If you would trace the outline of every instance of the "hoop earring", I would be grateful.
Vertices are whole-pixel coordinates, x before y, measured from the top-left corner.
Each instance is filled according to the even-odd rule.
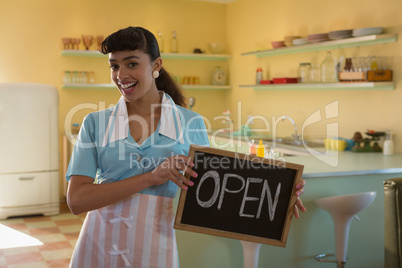
[[[153,78],[155,78],[155,79],[159,77],[159,71],[155,70],[152,74]]]

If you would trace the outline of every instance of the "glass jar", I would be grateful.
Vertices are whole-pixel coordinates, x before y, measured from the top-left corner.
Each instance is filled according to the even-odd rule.
[[[335,67],[333,58],[332,57],[331,52],[327,52],[327,55],[323,62],[322,62],[320,67],[321,71],[321,82],[324,83],[333,83],[337,82],[337,78],[336,77],[337,75]]]
[[[63,83],[66,84],[71,84],[72,82],[72,76],[71,71],[66,71],[64,72]]]
[[[298,83],[308,83],[309,81],[309,73],[311,68],[311,64],[309,63],[301,63],[299,64],[298,73]]]
[[[86,71],[82,71],[80,74],[80,83],[82,83],[86,84],[88,82],[87,73]]]
[[[321,81],[320,74],[320,70],[317,66],[313,65],[312,65],[308,73],[309,73],[308,78],[309,83],[319,83]]]
[[[80,75],[78,71],[73,71],[72,78],[72,83],[80,83]]]
[[[94,72],[91,71],[87,73],[87,77],[88,83],[92,83],[91,84],[95,83],[95,76]]]

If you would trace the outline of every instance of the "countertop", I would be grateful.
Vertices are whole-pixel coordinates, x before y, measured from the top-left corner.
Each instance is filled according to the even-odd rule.
[[[402,173],[402,154],[395,154],[390,156],[386,156],[381,153],[357,153],[347,151],[331,154],[312,156],[313,155],[305,156],[289,156],[285,157],[285,161],[297,164],[304,165],[303,178],[333,177],[355,175],[380,174]]]

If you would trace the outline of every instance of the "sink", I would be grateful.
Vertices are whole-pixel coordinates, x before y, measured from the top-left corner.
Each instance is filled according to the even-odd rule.
[[[276,146],[285,145],[300,147],[305,147],[305,146],[313,148],[322,147],[324,147],[324,144],[325,143],[307,139],[294,141],[296,140],[290,137],[288,138],[284,138],[268,139],[264,139],[263,141],[264,143],[275,144]]]

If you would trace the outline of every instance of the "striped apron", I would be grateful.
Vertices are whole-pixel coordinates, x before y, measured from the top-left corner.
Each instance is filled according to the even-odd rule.
[[[178,259],[175,235],[173,227],[174,215],[172,198],[145,194],[134,194],[129,198],[112,205],[96,210],[88,212],[80,233],[69,267],[77,268],[124,267],[158,267],[174,268],[178,267]]]

